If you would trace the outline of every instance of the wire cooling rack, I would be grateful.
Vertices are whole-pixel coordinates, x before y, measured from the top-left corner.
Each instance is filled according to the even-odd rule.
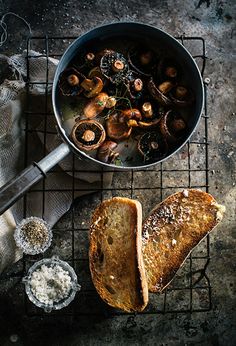
[[[96,205],[106,198],[113,196],[124,196],[138,199],[142,203],[144,210],[144,216],[158,203],[170,194],[188,187],[200,188],[207,192],[209,187],[208,144],[208,120],[206,98],[206,83],[204,83],[205,101],[203,113],[197,130],[194,135],[181,151],[165,162],[157,165],[150,169],[126,172],[118,171],[114,173],[112,185],[107,188],[104,184],[104,172],[102,168],[95,173],[101,175],[101,182],[97,192],[75,200],[75,196],[78,191],[76,183],[76,175],[79,171],[75,167],[76,157],[71,154],[72,170],[68,171],[72,177],[72,186],[54,190],[47,187],[47,178],[30,190],[24,198],[23,203],[23,217],[28,216],[29,197],[36,192],[41,194],[41,208],[38,216],[44,217],[45,209],[45,198],[50,193],[53,199],[53,193],[71,192],[72,208],[54,227],[54,242],[52,246],[52,253],[56,253],[63,259],[67,260],[76,270],[82,289],[70,306],[58,312],[53,312],[50,316],[57,314],[74,316],[79,315],[122,315],[123,313],[111,308],[102,301],[97,294],[91,281],[88,263],[88,224],[90,216]],[[28,68],[27,79],[27,103],[25,133],[25,165],[29,164],[28,152],[31,145],[34,132],[40,132],[43,143],[43,155],[47,153],[46,145],[47,135],[52,133],[47,129],[47,121],[53,114],[49,107],[51,81],[49,79],[49,57],[59,59],[67,46],[75,37],[55,37],[44,36],[40,37],[32,37],[28,40],[27,55],[27,64]],[[149,305],[142,314],[202,312],[211,310],[211,285],[206,270],[210,260],[209,237],[208,235],[193,251],[177,274],[169,287],[161,294],[150,294]],[[203,77],[205,68],[206,59],[205,40],[200,37],[183,37],[176,37],[190,52],[195,59]],[[36,59],[43,56],[46,60],[45,79],[32,82],[30,78],[30,59]],[[39,113],[31,110],[34,100],[29,91],[35,84],[42,85],[45,89],[43,111]],[[24,304],[24,311],[27,316],[44,315],[42,311],[31,304],[25,295]],[[22,272],[18,275],[25,274],[29,266],[42,257],[34,257],[24,256]],[[29,119],[41,116],[43,120],[42,130],[37,130],[29,126]],[[36,57],[31,55],[30,48],[44,53]],[[51,172],[59,174],[63,173],[57,165]]]

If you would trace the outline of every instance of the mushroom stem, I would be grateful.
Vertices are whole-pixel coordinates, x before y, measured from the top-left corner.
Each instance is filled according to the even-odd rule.
[[[95,134],[94,132],[90,130],[87,130],[83,133],[82,138],[83,140],[87,142],[93,141],[95,138]]]
[[[178,132],[184,130],[186,127],[186,125],[183,119],[179,118],[180,119],[175,119],[172,123],[172,127],[174,131]]]
[[[186,88],[182,86],[178,86],[176,89],[176,98],[182,100],[180,99],[184,99],[187,94],[187,90]]]
[[[112,70],[117,73],[118,72],[122,71],[124,68],[124,63],[120,60],[115,60],[112,66]]]
[[[150,144],[150,148],[154,150],[158,149],[159,146],[157,142],[152,141]]]
[[[131,120],[128,120],[127,125],[130,127],[138,127],[138,124],[136,120],[133,119],[129,119]]]
[[[142,106],[142,111],[145,117],[147,118],[151,118],[153,115],[153,111],[152,106],[150,102],[145,102]]]
[[[142,116],[139,110],[134,108],[130,108],[132,109],[127,109],[122,111],[120,118],[120,120],[121,122],[130,120],[131,119],[137,120],[137,121],[141,120]]]
[[[136,92],[140,92],[143,88],[143,83],[141,79],[138,78],[134,80],[133,85],[134,89]]]
[[[69,85],[74,86],[79,85],[79,78],[74,74],[72,74],[68,76],[67,81],[69,84]]]
[[[90,52],[86,54],[86,60],[91,62],[92,61],[94,60],[95,56],[92,52]]]
[[[164,95],[168,93],[173,87],[174,86],[172,82],[168,81],[166,81],[162,83],[158,86],[158,88]]]
[[[167,77],[174,78],[177,76],[177,69],[174,67],[170,66],[166,68],[165,73]]]
[[[116,99],[117,98],[110,96],[112,97],[110,97],[107,99],[105,107],[110,109],[111,108],[115,106],[117,102]]]
[[[140,61],[142,65],[147,65],[151,62],[153,55],[151,51],[149,51],[142,53],[140,56]]]

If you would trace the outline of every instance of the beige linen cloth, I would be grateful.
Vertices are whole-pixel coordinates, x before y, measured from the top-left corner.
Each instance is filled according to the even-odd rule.
[[[6,67],[11,69],[14,80],[5,79],[0,86],[0,187],[13,177],[23,168],[24,158],[24,120],[25,88],[24,76],[26,78],[27,70],[26,52],[22,54],[9,57],[0,55],[0,75],[2,75],[2,70]],[[76,173],[76,189],[83,189],[83,191],[76,191],[73,196],[71,191],[59,192],[55,191],[47,193],[45,200],[45,206],[44,219],[53,226],[60,218],[71,206],[72,198],[90,193],[101,187],[101,175],[98,171],[102,168],[90,162],[82,160],[76,158],[74,163],[76,171],[82,168],[83,172]],[[22,254],[20,250],[16,248],[13,236],[16,223],[22,220],[23,215],[22,206],[23,204],[19,201],[9,210],[4,213],[0,218],[0,273],[6,268],[21,258]],[[47,61],[45,57],[34,51],[28,52],[33,58],[29,60],[29,70],[30,82],[45,82]],[[42,150],[44,138],[42,131],[44,128],[44,122],[40,117],[36,122],[33,118],[28,120],[31,128],[36,128],[39,132],[35,134],[34,143],[28,156],[32,156],[32,161],[36,161],[42,159]],[[41,84],[33,84],[30,90],[31,109],[36,108],[38,113],[44,112],[45,92],[45,86]],[[62,186],[72,186],[72,176],[64,172],[59,173],[51,173],[46,180],[47,184],[47,189],[61,189]],[[42,202],[41,204],[42,192],[29,194],[27,200],[27,216],[37,216],[42,217]],[[47,134],[46,148],[48,152],[52,150],[62,142],[57,134]],[[73,171],[72,153],[59,163],[61,170]],[[52,81],[58,60],[49,58],[49,81]],[[112,179],[112,173],[105,172],[102,179],[103,187],[110,187]],[[51,132],[55,132],[55,121],[53,116],[48,117],[47,130]],[[40,111],[40,104],[42,108]]]

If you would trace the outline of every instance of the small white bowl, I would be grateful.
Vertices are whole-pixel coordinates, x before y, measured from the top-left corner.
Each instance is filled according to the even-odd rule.
[[[27,218],[22,220],[17,226],[14,233],[14,238],[17,246],[22,249],[22,250],[25,254],[34,255],[39,254],[44,252],[50,247],[52,240],[52,235],[53,237],[52,231],[50,226],[47,222],[40,218],[36,217],[29,217]],[[48,238],[45,242],[45,243],[39,246],[34,246],[25,240],[22,233],[22,227],[26,225],[28,223],[33,221],[36,221],[41,223],[44,225],[47,230],[48,234]]]
[[[59,310],[69,305],[74,299],[77,292],[80,291],[81,287],[78,283],[76,274],[74,270],[67,262],[60,260],[56,255],[51,258],[43,259],[35,263],[28,271],[27,276],[22,279],[22,280],[25,285],[25,290],[28,297],[30,301],[38,307],[44,309],[44,311],[49,313],[53,310]],[[69,294],[58,302],[53,303],[48,305],[38,300],[34,295],[31,289],[31,278],[33,273],[43,265],[47,265],[45,266],[52,267],[58,265],[63,269],[68,272],[71,278],[71,288]]]

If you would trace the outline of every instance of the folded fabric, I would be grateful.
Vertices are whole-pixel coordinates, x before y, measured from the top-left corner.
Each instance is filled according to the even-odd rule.
[[[110,187],[112,180],[112,173],[106,172],[101,174],[100,167],[95,164],[76,158],[74,162],[71,154],[59,163],[60,168],[58,172],[49,173],[46,183],[48,192],[44,194],[44,209],[42,201],[42,192],[37,191],[29,193],[26,200],[26,216],[43,216],[46,221],[53,226],[67,210],[68,211],[74,198],[90,193],[101,188],[101,180],[104,187]],[[24,140],[24,126],[25,120],[24,116],[25,96],[26,93],[24,79],[27,75],[27,68],[26,51],[21,55],[15,55],[11,57],[7,57],[0,55],[0,61],[4,61],[12,68],[13,74],[18,79],[12,80],[5,79],[0,86],[0,186],[4,185],[7,181],[16,175],[23,168],[25,147]],[[21,251],[16,248],[13,236],[15,224],[21,220],[23,216],[23,205],[20,200],[9,210],[0,217],[0,273],[8,266],[20,259],[22,255]],[[48,153],[62,142],[55,130],[55,121],[53,116],[48,116],[46,127],[49,133],[46,134],[46,143],[44,143],[45,137],[41,130],[44,126],[45,117],[36,119],[32,116],[28,121],[28,125],[39,131],[29,135],[33,144],[29,147],[27,158],[30,164],[30,160],[34,161],[41,160],[44,144]],[[37,112],[42,114],[46,110],[39,106],[43,107],[45,95],[45,88],[44,84],[46,77],[47,60],[41,54],[30,50],[29,55],[34,58],[29,59],[29,77],[31,83],[38,82],[39,84],[30,84],[31,100],[29,107],[32,113]],[[48,60],[49,72],[48,76],[49,82],[53,80],[55,70],[58,60],[49,58]],[[72,182],[75,177],[76,191],[72,193]],[[64,191],[60,191],[62,186],[67,187]],[[73,179],[73,168],[76,172]],[[84,172],[79,172],[80,168]]]

